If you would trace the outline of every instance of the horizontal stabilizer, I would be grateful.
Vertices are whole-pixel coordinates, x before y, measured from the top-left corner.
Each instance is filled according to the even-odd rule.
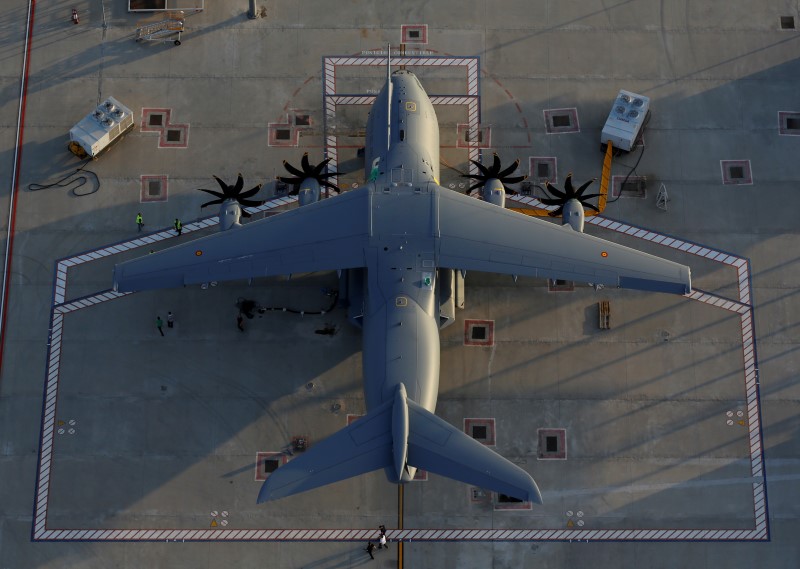
[[[410,430],[408,442],[408,465],[415,467],[482,488],[495,491],[511,497],[540,504],[542,500],[540,492],[533,478],[525,471],[458,429],[412,401],[408,400],[410,420]]]
[[[271,473],[263,485],[258,497],[258,503],[281,498],[332,483],[392,465],[392,410],[393,400],[389,400],[365,416],[308,449]]]

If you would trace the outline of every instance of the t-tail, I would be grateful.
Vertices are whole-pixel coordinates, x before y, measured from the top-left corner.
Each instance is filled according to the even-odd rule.
[[[259,503],[289,496],[379,469],[384,468],[390,481],[399,483],[411,480],[417,468],[521,500],[542,504],[541,494],[534,480],[527,472],[408,398],[404,386],[399,384],[392,398],[352,424],[312,447],[272,473],[262,487],[258,497]]]

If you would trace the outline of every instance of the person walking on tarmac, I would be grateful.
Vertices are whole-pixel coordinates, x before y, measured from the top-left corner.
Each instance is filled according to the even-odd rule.
[[[180,218],[175,218],[174,223],[174,228],[178,236],[180,236],[182,232],[182,222],[178,219]]]
[[[141,232],[144,225],[143,220],[142,214],[139,211],[136,216],[136,223],[138,228],[138,232]]]
[[[375,559],[373,553],[375,549],[375,545],[374,543],[370,541],[365,549],[366,551],[369,555],[372,560],[374,560]]]

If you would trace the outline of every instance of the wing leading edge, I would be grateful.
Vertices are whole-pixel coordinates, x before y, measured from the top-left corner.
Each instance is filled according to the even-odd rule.
[[[689,267],[618,244],[575,231],[567,225],[561,226],[514,212],[441,188],[439,192],[439,229],[440,233],[438,265],[448,268],[580,281],[619,287],[680,294],[691,292],[691,277]]]
[[[368,194],[366,189],[352,191],[338,197],[321,201],[234,229],[191,241],[166,250],[116,265],[114,271],[114,288],[121,292],[184,286],[190,284],[307,272],[353,268],[364,266],[364,246],[368,232]]]

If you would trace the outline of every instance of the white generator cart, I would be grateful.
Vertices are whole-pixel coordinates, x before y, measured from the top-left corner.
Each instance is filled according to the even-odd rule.
[[[95,160],[134,127],[134,123],[132,111],[113,97],[109,97],[69,131],[69,150],[80,158],[90,157]]]

